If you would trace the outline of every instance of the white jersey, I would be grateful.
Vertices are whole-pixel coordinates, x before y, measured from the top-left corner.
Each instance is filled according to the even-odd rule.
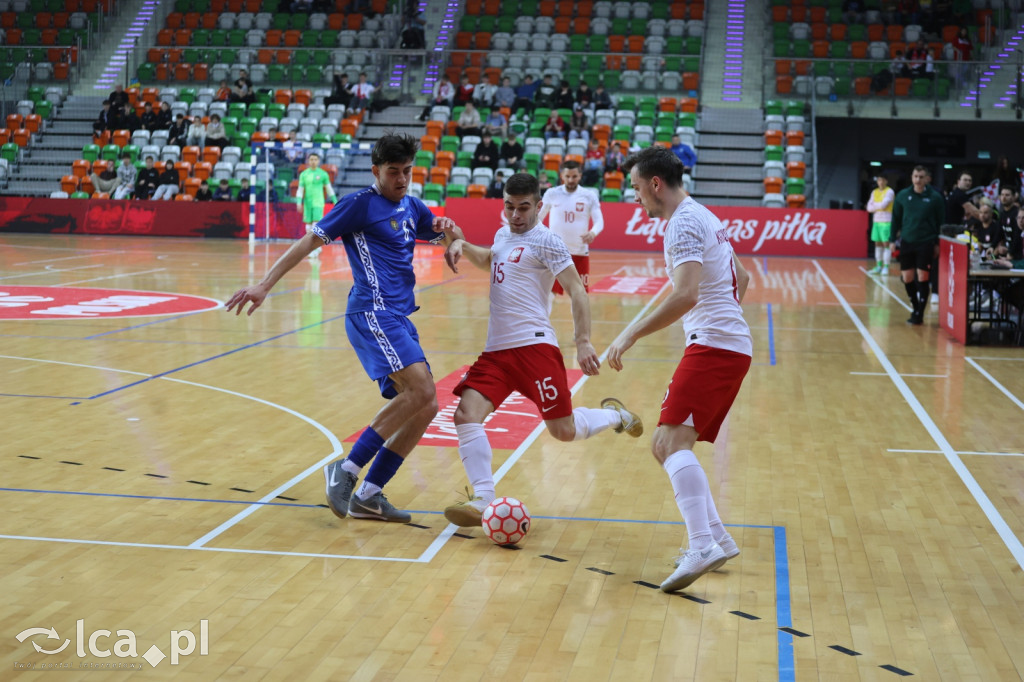
[[[503,227],[496,233],[491,252],[490,311],[486,352],[544,343],[558,347],[558,343],[548,315],[548,296],[557,275],[574,264],[565,245],[556,235],[539,225],[523,234],[514,234],[509,227]]]
[[[567,192],[563,184],[549,189],[544,194],[542,200],[543,205],[542,212],[547,214],[549,229],[561,237],[572,255],[588,255],[589,246],[582,241],[582,236],[590,230],[591,218],[594,222],[594,232],[599,233],[603,228],[603,216],[601,212],[599,198],[595,190],[579,187],[573,192]]]
[[[669,218],[664,240],[666,267],[670,277],[675,268],[686,262],[702,262],[702,273],[696,305],[682,317],[687,345],[694,343],[737,352],[752,356],[752,340],[749,328],[743,317],[739,301],[733,249],[721,221],[704,206],[688,195]]]

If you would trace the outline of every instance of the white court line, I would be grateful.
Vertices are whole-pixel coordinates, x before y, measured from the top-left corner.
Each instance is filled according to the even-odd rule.
[[[965,357],[966,361],[987,379],[999,390],[1005,395],[1019,408],[1024,410],[1024,403],[1005,387],[988,372],[981,367],[973,358]]]
[[[12,264],[15,266],[53,262],[59,261],[94,257],[96,253],[87,253],[85,254],[56,258],[21,262]],[[112,251],[104,251],[99,253],[107,253],[114,254],[120,252],[111,250]]]
[[[1003,357],[981,356],[972,356],[972,358],[965,358],[966,359],[982,360],[987,361],[1001,361],[1020,362],[1024,362],[1024,356],[1018,357]]]
[[[197,547],[178,545],[91,540],[29,536],[7,535],[0,534],[0,539],[25,540],[60,543],[142,548],[186,550],[281,556],[319,558],[375,560],[414,563],[416,559],[406,558],[314,553],[218,547]]]
[[[11,275],[0,277],[0,280],[4,280],[22,277],[42,275],[52,274],[62,272],[74,271],[84,269],[88,269],[102,267],[109,267],[103,264],[92,264],[94,265],[81,266],[64,269],[50,269],[26,273]]]
[[[158,268],[139,272],[124,273],[70,282],[64,282],[59,284],[49,285],[53,287],[62,287],[89,282],[115,278],[149,274],[166,270],[166,268]]]
[[[958,455],[1002,456],[1020,457],[1024,457],[1024,453],[1008,452],[978,451],[957,451]],[[887,452],[898,453],[929,454],[943,454],[938,450],[926,450],[904,449],[888,449]]]
[[[813,264],[862,336],[922,425],[927,431],[974,498],[1020,567],[1024,570],[1024,546],[1014,534],[986,494],[916,397],[895,369],[888,357],[825,272],[817,260],[812,260]]]
[[[495,483],[499,482],[508,471],[516,464],[523,454],[535,441],[546,428],[542,421],[509,457],[494,475]],[[449,524],[421,555],[417,561],[426,563],[432,560],[459,528],[453,524]],[[665,291],[671,285],[671,281],[667,281],[661,288],[623,329],[610,346],[620,339],[625,331],[641,318],[654,303]],[[571,394],[575,395],[590,378],[584,374],[571,389]],[[607,357],[608,348],[598,357],[602,365]]]
[[[880,277],[871,275],[861,266],[858,269],[867,276],[895,300],[908,311],[912,311],[912,307],[899,295],[891,290],[883,281]]]
[[[935,374],[923,374],[901,373],[900,376],[905,377],[928,378],[948,378],[948,374],[939,375]],[[848,373],[852,375],[869,376],[888,376],[888,374],[883,372],[860,372],[852,371]]]

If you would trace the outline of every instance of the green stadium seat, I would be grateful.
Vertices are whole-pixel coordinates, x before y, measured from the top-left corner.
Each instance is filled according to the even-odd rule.
[[[849,97],[851,86],[851,79],[846,77],[839,77],[834,79],[834,87],[833,89],[836,95],[840,97]]]
[[[224,126],[227,137],[231,138],[237,133],[238,119],[236,115],[232,115],[229,110],[229,115],[223,117],[222,122]]]
[[[297,65],[292,65],[288,70],[288,78],[290,82],[296,84],[305,82],[310,77],[305,66]]]
[[[286,108],[284,104],[273,103],[268,106],[266,115],[275,118],[279,120],[285,117],[286,113]]]
[[[461,198],[466,196],[467,186],[462,184],[448,184],[446,190],[448,198],[456,197]]]
[[[139,159],[140,148],[135,145],[130,144],[125,146],[121,149],[121,154],[129,154],[131,158],[133,164],[137,163]]]
[[[332,142],[337,144],[346,143],[352,143],[352,135],[347,133],[334,133],[332,136]]]
[[[249,117],[258,119],[267,116],[267,104],[259,102],[255,102],[248,106],[247,115]]]
[[[42,119],[46,120],[52,117],[53,110],[53,103],[47,100],[36,102],[34,113],[39,114]]]
[[[238,132],[249,137],[258,129],[258,119],[251,117],[243,117],[239,119]]]
[[[40,86],[33,86],[28,88],[26,95],[27,99],[31,100],[37,104],[40,102],[45,100],[45,90]]]
[[[13,164],[17,161],[19,154],[19,147],[15,144],[10,142],[0,146],[0,158],[7,160],[9,164]]]
[[[433,165],[434,155],[431,151],[421,150],[416,152],[414,159],[414,166],[429,168]]]
[[[312,142],[317,143],[330,143],[330,135],[323,133],[317,133],[313,134],[312,138]]]
[[[620,189],[609,189],[608,188],[601,190],[600,199],[603,202],[621,202],[622,198],[622,193]]]
[[[195,88],[187,87],[179,89],[177,101],[184,101],[191,105],[196,100],[197,92]]]
[[[784,109],[784,116],[802,116],[805,112],[805,103],[801,101],[790,100],[785,102]]]
[[[791,178],[786,178],[785,185],[785,195],[797,194],[801,195],[805,194],[806,186],[806,181],[802,178]]]
[[[307,27],[309,16],[308,14],[300,13],[296,13],[291,15],[289,22],[288,28],[294,30],[305,30]]]
[[[101,153],[101,158],[110,161],[117,161],[121,153],[121,148],[114,144],[110,144],[103,147]]]
[[[83,191],[77,191],[69,195],[71,199],[89,199],[90,195]]]
[[[442,185],[435,183],[425,183],[423,190],[423,195],[422,199],[425,201],[432,200],[438,202],[439,204],[443,202],[444,188]]]
[[[457,152],[461,143],[457,136],[446,136],[441,137],[440,148],[443,151]]]
[[[468,151],[458,151],[456,154],[456,167],[472,168],[473,153]]]
[[[766,100],[764,107],[765,115],[783,115],[783,106],[781,102],[777,100]]]
[[[88,161],[93,162],[100,158],[100,147],[95,144],[88,144],[82,147],[82,151],[81,158]]]
[[[272,64],[268,66],[267,73],[267,79],[269,82],[282,83],[286,81],[286,74],[284,65],[276,64]]]
[[[783,147],[775,145],[765,146],[764,153],[764,161],[783,161]]]

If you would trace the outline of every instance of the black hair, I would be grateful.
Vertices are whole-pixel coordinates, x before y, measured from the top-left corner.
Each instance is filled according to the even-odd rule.
[[[518,172],[506,180],[504,191],[505,196],[529,196],[539,199],[540,195],[539,180],[534,176],[524,172]]]
[[[561,170],[577,170],[581,168],[581,164],[575,160],[565,160],[561,165]]]
[[[659,146],[652,146],[628,156],[623,164],[623,172],[628,175],[635,166],[640,177],[647,180],[657,177],[661,179],[668,188],[675,189],[682,187],[683,165],[677,156],[669,149]]]
[[[379,167],[388,164],[404,163],[413,160],[419,148],[419,142],[409,134],[385,133],[374,146],[371,155],[372,164]]]

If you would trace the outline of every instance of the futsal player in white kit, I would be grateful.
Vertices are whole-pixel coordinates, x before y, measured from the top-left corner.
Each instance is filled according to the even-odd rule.
[[[547,218],[550,229],[564,241],[583,282],[585,290],[589,292],[589,246],[603,229],[604,223],[597,191],[580,186],[582,168],[577,161],[569,160],[562,163],[560,170],[561,185],[548,189],[543,195],[539,219],[541,223]],[[552,290],[555,295],[561,295],[564,289],[556,279]]]
[[[547,296],[556,278],[571,299],[578,362],[585,375],[598,375],[600,361],[590,341],[590,306],[583,283],[561,238],[539,225],[539,183],[534,176],[518,172],[507,181],[504,192],[504,212],[509,224],[499,229],[490,248],[467,243],[457,228],[446,230],[453,239],[445,255],[454,270],[462,256],[490,274],[490,313],[486,348],[453,391],[461,399],[454,416],[459,442],[459,453],[474,492],[470,499],[445,509],[445,518],[462,527],[480,526],[483,510],[496,497],[492,466],[492,451],[482,423],[515,390],[535,403],[549,432],[559,441],[582,440],[610,428],[637,438],[644,432],[641,420],[614,398],[603,399],[601,409],[580,407],[573,409],[563,358],[547,312]]]
[[[648,315],[631,325],[608,350],[608,365],[618,371],[622,369],[622,356],[638,339],[665,328],[682,318],[687,347],[665,393],[658,425],[652,440],[652,452],[668,475],[689,536],[689,545],[678,557],[676,570],[660,584],[662,591],[670,592],[682,589],[739,554],[739,549],[720,521],[705,473],[692,449],[697,441],[713,442],[738,393],[751,362],[752,340],[740,306],[750,278],[736,257],[721,221],[686,192],[682,185],[683,165],[671,150],[653,146],[630,156],[624,165],[638,202],[650,217],[668,219],[664,240],[665,265],[674,287],[669,295]]]

